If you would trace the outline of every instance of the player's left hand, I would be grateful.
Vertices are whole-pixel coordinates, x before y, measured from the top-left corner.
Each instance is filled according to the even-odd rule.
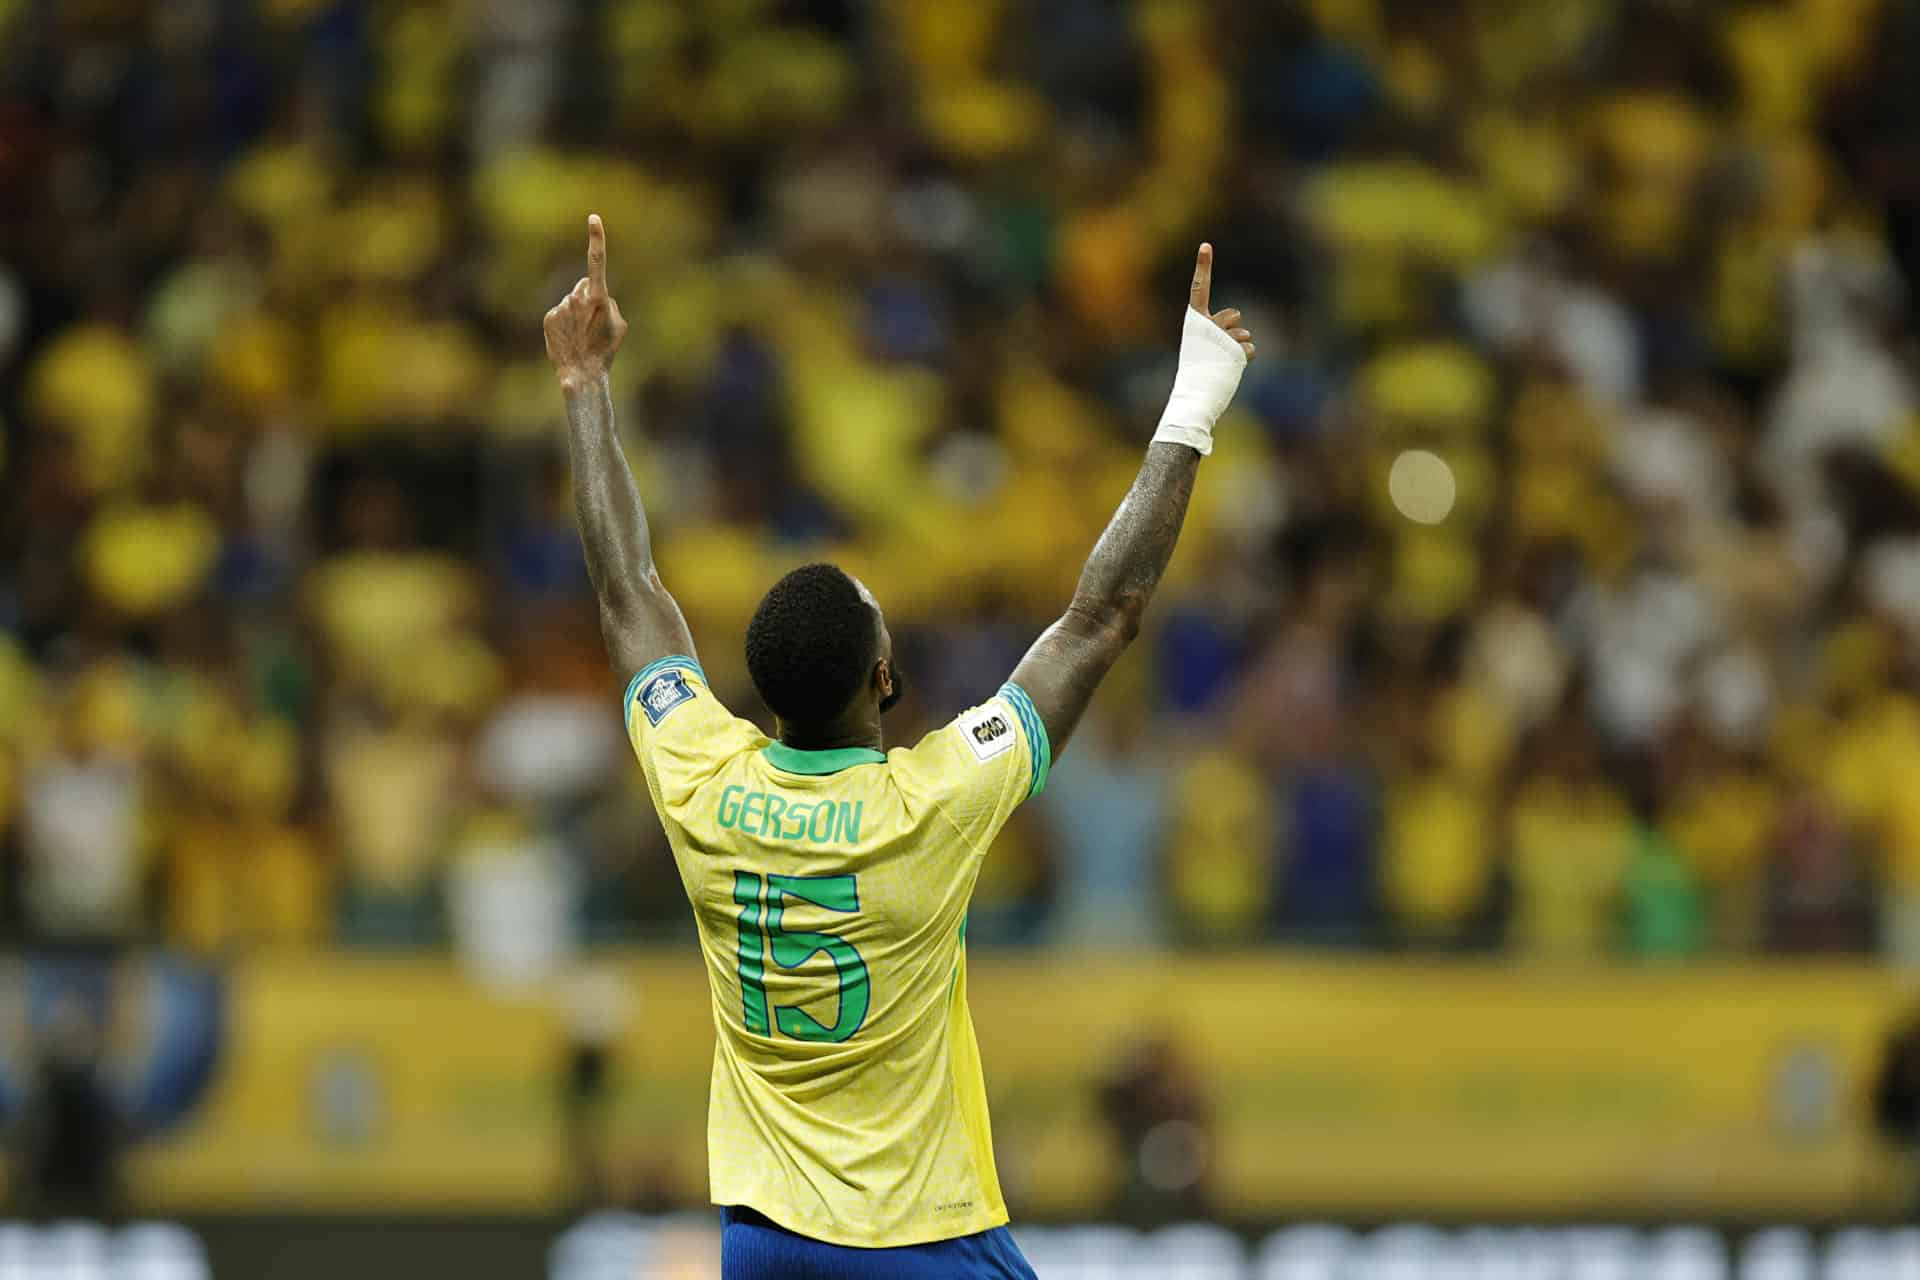
[[[606,242],[603,222],[597,214],[588,218],[588,273],[560,303],[546,313],[544,327],[546,350],[563,385],[570,386],[595,381],[606,374],[625,336],[628,327],[606,284]]]

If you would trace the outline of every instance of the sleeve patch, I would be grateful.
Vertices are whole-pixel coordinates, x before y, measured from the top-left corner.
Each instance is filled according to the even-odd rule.
[[[651,726],[657,727],[672,710],[695,697],[695,691],[688,683],[682,670],[675,668],[668,668],[653,675],[641,685],[635,698],[637,704],[645,714]]]
[[[958,717],[954,726],[974,756],[983,763],[1014,747],[1017,737],[1012,716],[1002,708],[991,703]]]

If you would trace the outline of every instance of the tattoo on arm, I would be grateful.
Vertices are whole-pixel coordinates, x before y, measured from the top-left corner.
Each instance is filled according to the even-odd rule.
[[[1187,511],[1201,455],[1185,445],[1161,443],[1150,446],[1133,485],[1088,558],[1074,596],[1074,606],[1116,606],[1136,622],[1145,609],[1171,557]]]
[[[604,373],[596,379],[564,386],[577,521],[589,573],[599,600],[602,629],[612,664],[626,676],[659,657],[677,653],[694,656],[693,642],[677,605],[662,585],[654,564],[650,532],[641,498],[616,433],[610,384]]]
[[[1141,619],[1169,561],[1185,519],[1201,454],[1179,443],[1151,444],[1135,481],[1090,555],[1068,610],[1031,648],[1011,678],[1032,697],[1056,755],[1063,749],[1104,676],[1138,632]]]

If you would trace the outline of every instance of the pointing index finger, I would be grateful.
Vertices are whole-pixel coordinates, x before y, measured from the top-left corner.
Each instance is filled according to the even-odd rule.
[[[1203,243],[1199,248],[1190,294],[1190,306],[1204,315],[1210,315],[1209,304],[1213,258],[1213,249],[1210,243]]]
[[[593,214],[588,217],[588,275],[590,296],[602,297],[607,294],[606,275],[606,261],[607,255],[604,225],[599,215]]]

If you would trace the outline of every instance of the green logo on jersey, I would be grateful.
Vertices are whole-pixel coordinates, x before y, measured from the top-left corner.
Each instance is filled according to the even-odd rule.
[[[864,801],[842,801],[792,802],[780,795],[729,785],[720,794],[716,817],[719,827],[762,838],[820,844],[857,842],[860,838]]]

